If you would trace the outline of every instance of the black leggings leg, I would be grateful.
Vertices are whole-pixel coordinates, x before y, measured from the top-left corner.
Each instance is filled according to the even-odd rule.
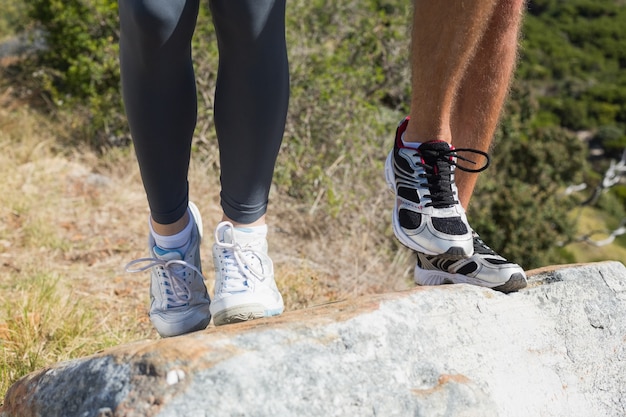
[[[289,75],[285,37],[285,0],[211,0],[210,4],[218,39],[220,58],[215,103],[215,122],[220,147],[221,167],[221,204],[226,215],[237,222],[250,223],[262,216],[265,212],[275,163],[284,132],[289,94]]]
[[[119,0],[119,8],[121,29],[120,44],[120,56],[123,99],[143,181],[154,221],[164,224],[173,223],[184,215],[188,202],[187,174],[193,133],[195,127],[197,110],[195,81],[191,57],[191,41],[197,16],[199,0]]]
[[[289,94],[289,80],[284,28],[285,0],[211,0],[210,4],[218,37],[220,56],[216,94],[215,117],[221,157],[222,206],[226,215],[237,222],[251,223],[265,213],[275,162],[283,134]],[[153,219],[164,224],[175,222],[184,215],[188,202],[187,176],[192,138],[197,112],[195,81],[191,56],[191,39],[195,26],[199,4],[197,0],[119,0],[121,28],[120,52],[123,97],[137,156]]]

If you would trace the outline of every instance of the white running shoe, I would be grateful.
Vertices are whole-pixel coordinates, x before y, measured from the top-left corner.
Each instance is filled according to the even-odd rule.
[[[473,255],[473,244],[472,231],[467,221],[465,211],[457,199],[458,195],[454,173],[457,168],[469,172],[480,172],[488,167],[489,159],[486,153],[472,149],[456,149],[444,141],[434,141],[422,143],[417,149],[403,147],[402,134],[406,131],[409,120],[407,116],[398,126],[393,149],[389,154],[385,166],[385,175],[388,186],[395,194],[395,205],[392,217],[392,224],[395,235],[401,243],[415,251],[430,255],[438,255],[445,254],[449,257],[463,258]],[[472,161],[458,155],[459,151],[481,155],[485,160],[484,166],[475,169],[457,165],[457,159],[472,163]]]
[[[162,337],[171,337],[205,329],[210,321],[210,299],[204,281],[202,273],[199,249],[202,237],[202,221],[197,207],[190,201],[189,208],[197,226],[192,230],[190,247],[184,255],[178,251],[168,251],[158,248],[151,234],[149,238],[149,249],[150,257],[137,259],[126,265],[126,271],[131,272],[141,272],[151,268],[151,282],[150,289],[151,303],[149,315],[154,326]]]
[[[213,256],[216,276],[214,297],[210,309],[215,326],[259,318],[280,315],[284,309],[283,300],[274,280],[273,264],[267,253],[267,241],[265,235],[243,229],[236,229],[230,222],[221,222],[217,227],[215,233],[216,242],[213,247]]]

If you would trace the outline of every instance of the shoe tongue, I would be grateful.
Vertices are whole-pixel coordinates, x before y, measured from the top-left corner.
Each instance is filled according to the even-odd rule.
[[[233,242],[232,229],[230,228],[223,228],[222,230],[218,231],[218,237],[219,241],[223,243],[232,244]]]
[[[249,233],[245,231],[235,229],[235,230],[229,228],[223,230],[221,237],[221,242],[230,244],[237,243],[243,246],[250,242],[254,241],[256,237],[254,233]]]
[[[448,152],[453,149],[447,142],[441,141],[424,142],[418,149],[423,160],[435,170],[436,174],[441,170],[451,166],[450,162],[454,159],[450,156],[445,156],[441,153]]]
[[[176,250],[169,250],[161,248],[158,246],[154,246],[154,252],[156,256],[160,259],[165,261],[176,260],[183,260],[183,255],[180,251]]]
[[[235,229],[234,233],[236,242],[245,245],[249,243],[257,241],[259,238],[257,234],[243,230],[239,230]]]
[[[437,152],[442,151],[448,151],[453,148],[446,142],[444,141],[429,141],[431,142],[426,142],[421,144],[418,149],[422,151],[433,151]]]
[[[256,249],[257,246],[264,246],[260,243],[264,241],[263,236],[265,235],[261,235],[257,232],[251,229],[241,228],[235,228],[234,230],[230,228],[225,228],[222,232],[220,237],[222,242],[227,243],[236,243],[244,247],[250,247]]]

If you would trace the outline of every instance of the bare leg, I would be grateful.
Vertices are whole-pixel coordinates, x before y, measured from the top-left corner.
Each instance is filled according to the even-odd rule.
[[[435,140],[441,140],[452,143],[451,121],[453,105],[471,59],[474,55],[483,36],[495,7],[497,0],[451,1],[446,2],[423,0],[414,0],[414,19],[412,31],[412,95],[410,115],[410,121],[406,131],[405,141],[424,142]]]
[[[397,197],[393,220],[394,232],[401,242],[418,252],[414,276],[415,282],[420,285],[440,285],[446,283],[467,283],[491,288],[504,292],[515,291],[527,285],[525,273],[519,265],[509,262],[492,250],[471,230],[462,207],[468,203],[476,178],[467,176],[460,168],[455,176],[446,158],[449,148],[443,143],[425,143],[435,140],[445,141],[459,148],[471,148],[483,153],[489,148],[508,88],[515,61],[516,46],[523,0],[456,0],[445,2],[415,0],[415,12],[412,37],[412,97],[409,123],[398,126],[398,135],[404,127],[404,142],[424,142],[416,151],[409,151],[398,140],[388,161],[393,161],[392,169],[401,176],[394,177]],[[417,181],[419,177],[428,179],[428,184]],[[467,245],[466,235],[470,235],[471,249]],[[457,186],[461,191],[455,196]],[[461,254],[460,259],[451,257]],[[454,210],[456,216],[448,215]]]
[[[189,213],[186,211],[182,218],[173,223],[163,224],[157,222],[152,218],[150,218],[151,223],[154,231],[158,234],[164,236],[169,236],[174,235],[182,231],[186,227],[189,222]]]
[[[491,144],[509,88],[516,61],[519,28],[521,21],[524,0],[507,0],[498,2],[487,28],[468,67],[462,80],[452,113],[451,124],[453,145],[458,148],[472,148],[487,152]],[[456,170],[456,182],[459,192],[459,200],[462,206],[467,208],[479,175],[458,170]]]

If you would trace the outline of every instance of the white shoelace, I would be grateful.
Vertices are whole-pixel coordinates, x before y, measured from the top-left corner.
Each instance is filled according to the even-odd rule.
[[[242,245],[235,241],[234,234],[235,230],[233,225],[228,222],[221,222],[215,230],[215,238],[216,244],[221,250],[221,255],[219,255],[222,260],[221,264],[222,272],[222,286],[221,291],[226,293],[247,291],[254,288],[254,280],[248,280],[252,277],[261,282],[272,276],[272,271],[265,272],[261,269],[263,264],[262,259],[268,256],[264,253]],[[219,237],[224,228],[230,228],[232,243],[222,242]]]
[[[167,293],[168,307],[179,307],[187,305],[190,300],[191,290],[181,273],[184,273],[184,268],[189,268],[197,273],[204,279],[203,275],[199,269],[193,265],[183,260],[166,260],[150,257],[136,259],[130,262],[125,266],[125,270],[130,273],[136,273],[145,271],[154,267],[161,267],[165,270],[162,275],[164,279],[163,284],[172,289],[171,293]],[[148,263],[139,267],[134,266],[143,263]]]

